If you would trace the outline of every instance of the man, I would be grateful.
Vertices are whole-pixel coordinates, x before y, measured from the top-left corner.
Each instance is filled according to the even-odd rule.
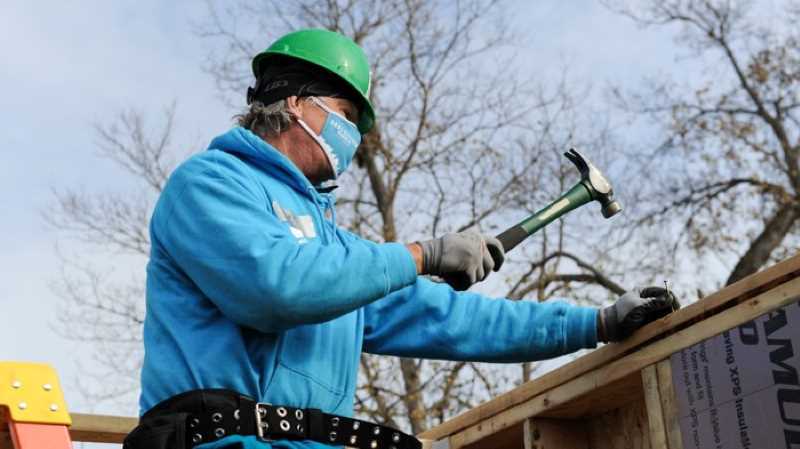
[[[624,295],[613,305],[601,311],[554,301],[543,303],[488,299],[476,293],[462,292],[419,275],[435,275],[463,288],[480,281],[503,264],[503,247],[492,237],[466,232],[412,244],[368,242],[336,226],[331,183],[348,167],[363,135],[373,127],[374,113],[369,98],[370,72],[364,52],[347,37],[328,31],[311,29],[285,35],[252,61],[257,85],[248,91],[249,110],[239,118],[240,126],[212,140],[208,150],[191,158],[175,170],[161,195],[151,220],[151,257],[148,268],[144,366],[142,371],[141,424],[127,439],[126,448],[163,447],[243,448],[352,446],[367,448],[417,448],[419,442],[402,432],[351,419],[360,352],[412,357],[499,362],[534,361],[624,338],[635,329],[671,310],[674,298],[662,289],[650,288]]]

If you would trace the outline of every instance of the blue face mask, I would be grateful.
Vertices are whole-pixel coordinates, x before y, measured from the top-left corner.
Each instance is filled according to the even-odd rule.
[[[327,116],[320,134],[318,135],[302,120],[298,118],[298,122],[301,126],[320,146],[325,154],[334,173],[334,178],[338,178],[347,168],[350,164],[361,140],[361,135],[356,125],[332,110],[322,101],[314,97],[309,97],[316,105],[327,112]]]

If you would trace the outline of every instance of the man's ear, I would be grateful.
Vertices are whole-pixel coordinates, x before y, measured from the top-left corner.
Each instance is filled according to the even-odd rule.
[[[288,112],[295,118],[301,118],[302,114],[302,110],[301,101],[300,97],[296,96],[288,96],[285,100]]]

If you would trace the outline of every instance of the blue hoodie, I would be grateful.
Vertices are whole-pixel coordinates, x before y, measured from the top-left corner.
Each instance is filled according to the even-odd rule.
[[[547,358],[596,345],[596,310],[557,301],[544,303],[490,299],[475,293],[454,291],[448,286],[417,276],[414,261],[402,244],[370,242],[339,228],[325,214],[333,209],[333,196],[319,193],[288,158],[248,130],[236,128],[212,140],[208,150],[187,160],[174,171],[160,196],[151,221],[151,255],[147,270],[147,306],[144,327],[145,358],[142,373],[141,414],[160,401],[184,391],[201,388],[228,388],[269,403],[321,409],[325,412],[351,416],[361,352],[411,357],[496,362],[520,362]],[[257,442],[254,437],[230,436],[202,448],[325,448],[323,444],[307,441]]]

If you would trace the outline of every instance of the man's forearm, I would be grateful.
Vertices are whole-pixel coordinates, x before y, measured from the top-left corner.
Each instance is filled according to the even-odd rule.
[[[596,347],[596,308],[574,306],[562,301],[549,301],[544,303],[495,299],[471,292],[457,292],[445,285],[420,277],[413,286],[397,291],[365,307],[364,351],[379,354],[452,360],[498,362],[515,362],[540,360],[583,349]]]

